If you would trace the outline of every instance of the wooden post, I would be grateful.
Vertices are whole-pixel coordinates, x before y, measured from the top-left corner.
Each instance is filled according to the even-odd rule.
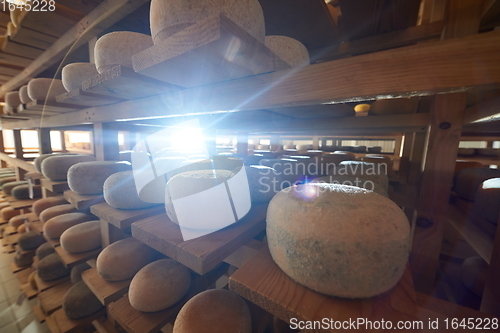
[[[51,154],[52,152],[51,142],[50,133],[50,129],[48,128],[40,128],[38,131],[39,149],[39,153],[42,154]]]
[[[241,156],[247,156],[248,154],[248,133],[238,133],[237,136],[237,146],[236,144],[237,149],[237,153]]]
[[[24,160],[24,154],[22,144],[21,134],[21,130],[17,129],[13,130],[13,131],[15,150],[15,157],[19,159]]]
[[[66,147],[65,132],[61,130],[60,133],[61,148],[61,152],[67,152]]]
[[[93,143],[94,145],[94,151],[97,161],[107,161],[119,160],[118,132],[116,129],[113,129],[105,123],[94,123],[94,131],[93,129],[94,139]]]
[[[110,224],[103,220],[100,220],[101,226],[101,233],[102,247],[104,248],[117,241],[121,239],[125,238],[125,233],[120,229]]]
[[[4,144],[3,131],[0,130],[0,152],[5,153],[5,148]],[[6,161],[2,160],[0,162],[0,168],[6,168],[7,166],[7,165]]]
[[[414,141],[414,137],[413,133],[404,133],[404,137],[402,153],[400,158],[398,172],[398,177],[400,182],[408,183],[408,178],[410,167],[410,160]]]
[[[318,136],[314,136],[312,142],[313,140],[313,142],[312,146],[313,150],[318,150],[319,148],[319,138]]]
[[[323,148],[327,146],[327,138],[322,138],[321,141],[321,147]]]

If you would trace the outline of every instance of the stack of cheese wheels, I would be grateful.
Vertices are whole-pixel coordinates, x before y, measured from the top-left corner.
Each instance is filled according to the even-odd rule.
[[[53,253],[48,255],[39,261],[37,266],[37,270],[39,278],[43,281],[50,281],[58,279],[63,277],[69,275],[70,271],[63,263],[60,257],[57,253]]]
[[[190,333],[195,332],[218,333],[232,333],[236,332],[243,333],[248,333],[252,332],[251,316],[248,307],[243,299],[235,293],[231,291],[222,289],[216,290],[207,290],[200,293],[190,299],[181,309],[175,321],[173,331],[175,333]]]
[[[120,240],[106,247],[99,255],[96,262],[96,267],[99,274],[102,278],[108,281],[120,281],[130,279],[143,267],[153,261],[156,253],[148,246],[133,238],[125,238],[127,239]]]
[[[155,44],[204,19],[216,15],[223,14],[263,44],[265,40],[265,25],[263,12],[258,0],[172,0],[168,1],[156,0],[152,0],[150,14],[151,33]]]
[[[380,164],[370,163],[358,161],[342,161],[337,171],[342,175],[355,176],[361,179],[371,181],[378,184],[382,186],[386,192],[388,192],[389,184],[389,180],[386,174],[386,169]]]
[[[104,307],[104,306],[95,295],[88,287],[83,281],[78,282],[69,289],[65,295],[62,301],[62,307],[64,312],[69,319],[75,320],[87,317],[97,312]]]
[[[36,78],[29,81],[27,89],[29,98],[33,100],[55,100],[56,96],[63,94],[66,92],[63,85],[61,80],[56,79],[42,78]]]
[[[64,214],[70,213],[77,212],[76,208],[70,204],[59,204],[61,205],[56,205],[48,208],[42,211],[39,216],[40,221],[44,223],[51,219],[51,218]]]
[[[103,187],[104,199],[110,206],[119,209],[144,209],[155,205],[155,203],[146,202],[141,200],[137,194],[133,171],[124,171],[122,172],[118,172],[108,177],[104,183]]]
[[[275,54],[281,59],[287,63],[291,67],[301,67],[306,66],[310,64],[309,54],[307,48],[299,41],[289,37],[285,36],[265,36],[265,45]]]
[[[316,291],[329,295],[350,298],[365,298],[374,296],[390,290],[400,279],[406,266],[410,247],[410,225],[405,215],[394,202],[378,194],[357,187],[329,184],[304,184],[280,192],[271,200],[267,214],[267,234],[270,251],[275,262],[287,275],[297,282]]]
[[[19,185],[14,187],[11,191],[11,195],[16,199],[21,200],[25,200],[30,199],[30,186],[26,184],[22,185]],[[34,198],[32,199],[37,198],[42,196],[42,189],[41,185],[32,185],[33,197]]]
[[[20,215],[20,211],[18,210],[16,210],[11,207],[5,207],[0,210],[0,213],[1,217],[4,221],[8,221],[13,217],[17,215]]]
[[[68,180],[68,185],[71,190],[79,194],[84,195],[100,194],[103,193],[103,187],[104,183],[109,176],[117,172],[126,171],[131,170],[131,165],[129,162],[117,161],[91,161],[89,162],[83,162],[75,164],[69,168],[67,176]]]
[[[47,178],[53,181],[58,181],[67,180],[67,175],[69,168],[75,164],[82,162],[95,161],[95,157],[90,155],[57,155],[46,159],[41,163],[41,170],[43,175]]]
[[[99,220],[92,220],[92,221],[80,223],[69,228],[61,234],[60,239],[61,247],[69,253],[80,253],[94,250],[101,247],[101,224]]]
[[[27,181],[16,181],[12,182],[4,183],[2,186],[2,190],[6,195],[10,195],[13,188],[19,185],[23,185],[27,184]]]
[[[21,103],[26,104],[32,101],[28,94],[28,89],[27,85],[24,85],[20,87],[19,91],[19,95]]]
[[[61,196],[57,196],[53,197],[49,197],[40,199],[34,202],[31,209],[38,217],[41,213],[41,212],[48,208],[55,206],[64,204],[68,204],[68,202]]]
[[[191,276],[190,272],[186,267],[171,259],[162,259],[151,263],[140,269],[131,281],[128,295],[131,306],[135,309],[144,312],[157,312],[168,308],[182,299],[189,289],[191,281]]]
[[[41,165],[44,160],[48,158],[56,156],[71,155],[76,155],[78,154],[68,153],[55,153],[51,154],[42,154],[35,158],[34,162],[35,170],[41,173],[42,172]]]
[[[132,68],[132,56],[152,46],[153,42],[151,36],[139,33],[124,31],[115,31],[107,34],[99,38],[96,43],[94,49],[95,65],[98,72],[102,73],[110,69],[115,66],[120,65],[124,67]]]
[[[62,82],[64,87],[68,92],[74,90],[80,89],[82,87],[82,83],[87,80],[93,78],[99,74],[94,63],[72,63],[65,66],[62,70]]]
[[[21,103],[21,102],[18,90],[14,92],[9,92],[5,94],[5,102],[7,106],[8,107],[14,110],[18,109],[17,108]]]
[[[60,215],[53,217],[44,223],[43,228],[44,235],[52,239],[59,239],[63,232],[69,228],[78,224],[88,221],[94,220],[96,217],[80,212],[69,213]]]
[[[460,171],[456,176],[454,182],[454,189],[458,195],[462,198],[470,201],[474,201],[475,194],[478,188],[484,181],[492,178],[496,178],[500,177],[500,169],[480,168],[467,168]]]
[[[380,146],[369,146],[371,147],[367,147],[368,154],[369,153],[371,153],[378,154],[382,152],[382,147]]]

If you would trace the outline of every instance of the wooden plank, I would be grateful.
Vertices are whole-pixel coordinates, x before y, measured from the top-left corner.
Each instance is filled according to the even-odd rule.
[[[82,273],[82,279],[95,295],[99,299],[103,305],[107,305],[123,297],[128,291],[131,280],[112,282],[104,280],[98,273],[96,268],[92,268],[87,270]]]
[[[26,110],[31,111],[46,111],[56,113],[56,112],[60,113],[73,111],[77,110],[82,109],[82,106],[63,103],[60,103],[56,101],[50,100],[43,101],[41,100],[33,100],[25,105]]]
[[[89,209],[92,205],[100,203],[104,201],[104,199],[103,195],[80,195],[70,190],[68,190],[63,193],[65,199],[76,208],[79,210],[82,210]]]
[[[60,37],[67,31],[73,27],[77,23],[70,19],[65,15],[62,15],[56,6],[56,11],[47,11],[43,12],[27,11],[24,17],[21,22],[21,27],[23,27],[38,31],[45,34],[56,37]],[[53,22],[57,22],[57,25],[54,25]]]
[[[37,320],[41,323],[45,321],[45,316],[43,312],[38,305],[35,305],[33,308],[33,312]]]
[[[117,301],[110,304],[108,308],[110,316],[117,321],[123,329],[130,333],[151,333],[159,331],[165,325],[175,319],[182,306],[191,298],[200,292],[210,288],[215,282],[219,278],[227,271],[228,265],[224,264],[202,276],[192,273],[192,280],[190,288],[184,297],[178,302],[167,309],[162,311],[146,313],[136,310],[131,306],[127,295]]]
[[[321,294],[296,283],[279,268],[273,260],[266,246],[246,264],[235,272],[229,279],[229,288],[285,322],[290,322],[291,317],[300,320],[320,320],[327,318],[340,321],[358,318],[364,318],[374,321],[383,319],[394,323],[399,320],[412,320],[416,312],[417,306],[411,275],[407,269],[398,284],[388,292],[372,298],[359,300],[338,298]]]
[[[14,34],[9,37],[9,39],[15,42],[26,44],[40,49],[44,50],[50,47],[57,39],[56,37],[45,34],[41,32],[24,27],[21,27],[15,30]]]
[[[18,266],[15,262],[11,262],[10,264],[10,268],[12,272],[12,273],[16,273],[21,272],[21,271],[26,270],[31,267],[31,265],[23,266]]]
[[[38,294],[38,298],[41,309],[46,316],[50,315],[54,312],[62,307],[62,301],[64,296],[67,292],[72,286],[72,284],[69,280],[59,284],[49,289],[43,291]]]
[[[31,207],[33,203],[41,198],[41,197],[39,198],[23,200],[18,200],[11,202],[11,207],[16,210]]]
[[[120,229],[126,229],[131,227],[132,223],[143,219],[152,216],[160,214],[165,214],[165,209],[163,205],[145,209],[131,210],[127,210],[117,209],[110,206],[106,202],[102,203],[91,206],[91,213],[95,215],[106,222],[111,224]]]
[[[33,61],[34,60],[30,59],[10,54],[6,53],[0,52],[0,64],[10,65],[19,66],[25,67],[30,65]]]
[[[33,221],[35,222],[31,222],[29,225],[30,230],[33,230],[39,234],[42,234],[43,232],[43,225],[44,223],[40,221]]]
[[[494,116],[500,113],[500,97],[496,97],[479,103],[479,104],[469,107],[465,110],[464,119],[464,124],[468,124],[480,119]]]
[[[76,89],[56,97],[56,101],[61,103],[65,103],[82,106],[80,108],[88,107],[105,105],[112,104],[124,101],[124,99],[119,99],[85,92],[80,89]]]
[[[66,181],[53,181],[46,178],[44,178],[40,180],[42,187],[54,193],[61,193],[69,189],[68,182]]]
[[[38,274],[35,275],[35,280],[38,290],[40,293],[44,291],[60,284],[64,282],[69,280],[69,275],[55,280],[49,281],[44,281],[39,278]]]
[[[4,47],[2,49],[3,52],[22,57],[29,59],[36,59],[42,52],[43,54],[43,50],[26,45],[17,43],[12,41],[8,40]]]
[[[54,320],[53,320],[51,316],[48,316],[45,318],[48,329],[49,327],[50,332],[55,333],[61,333],[57,325]]]
[[[105,320],[105,321],[101,319],[102,320],[94,320],[92,323],[97,333],[118,333],[117,329],[115,327],[115,323],[113,320],[109,319]]]
[[[147,49],[134,55],[132,59],[134,70],[141,74],[182,87],[192,87],[243,77],[290,68],[287,64],[261,43],[225,16],[221,14],[220,16],[215,16],[204,19],[167,38]],[[238,51],[234,50],[235,39],[238,41]]]
[[[59,246],[60,246],[60,240],[58,239],[53,239],[49,238],[46,234],[43,233],[43,228],[42,230],[42,234],[46,241],[51,244],[51,246],[55,248]]]
[[[0,74],[4,75],[13,76],[14,76],[21,72],[21,69],[17,69],[19,68],[16,66],[9,67],[5,66],[0,66]]]
[[[16,115],[30,117],[38,117],[61,114],[60,113],[62,112],[57,111],[53,111],[46,108],[44,110],[43,106],[38,105],[34,103],[33,103],[29,105],[27,104],[21,104],[18,106]]]
[[[67,317],[63,309],[56,310],[51,316],[58,328],[60,333],[78,333],[84,331],[91,332],[94,328],[91,322],[99,318],[105,316],[106,312],[105,307],[99,311],[89,316],[79,319],[74,320]]]
[[[26,297],[29,299],[32,299],[38,296],[38,292],[35,288],[34,290],[29,283],[26,283],[21,285],[21,289]]]
[[[81,253],[70,253],[65,250],[62,246],[58,246],[54,248],[56,252],[60,257],[65,266],[69,269],[81,263],[83,263],[90,259],[97,258],[102,249],[101,248],[94,250]]]
[[[6,236],[8,237],[4,237],[5,243],[11,246],[17,244],[19,236],[21,236],[18,234],[14,234],[10,235]],[[8,252],[9,253],[14,252],[14,249],[15,248],[11,247]]]
[[[251,240],[232,253],[224,259],[224,263],[225,262],[236,268],[240,268],[254,256],[259,252],[262,247],[266,246],[266,244],[262,242],[258,241],[252,238]]]
[[[28,282],[28,278],[29,276],[33,271],[34,270],[30,267],[29,269],[22,270],[14,274],[21,285],[22,285]]]
[[[166,214],[157,215],[132,223],[132,236],[149,246],[177,261],[196,272],[200,274],[204,274],[212,269],[222,262],[226,257],[265,229],[265,220],[267,209],[267,204],[254,204],[247,215],[238,222],[223,229],[201,237],[184,242],[182,236],[179,226],[171,221]]]

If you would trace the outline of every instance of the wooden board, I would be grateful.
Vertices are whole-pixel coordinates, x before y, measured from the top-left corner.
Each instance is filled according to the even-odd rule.
[[[46,234],[43,233],[43,227],[42,229],[42,234],[46,241],[50,243],[52,246],[52,247],[56,248],[56,247],[60,246],[60,240],[58,239],[53,239],[49,238]]]
[[[39,216],[34,213],[27,213],[29,214],[25,214],[25,215],[27,218],[29,222],[38,222],[39,220]]]
[[[69,187],[67,181],[53,181],[46,178],[42,178],[44,179],[41,179],[41,183],[42,187],[54,193],[61,193],[69,189]]]
[[[75,105],[79,105],[83,107],[89,107],[105,105],[112,104],[124,101],[124,98],[116,98],[108,96],[104,96],[93,93],[83,91],[82,89],[77,89],[55,97],[56,101],[62,103],[66,103]]]
[[[34,270],[30,267],[29,269],[22,270],[16,273],[14,273],[20,284],[22,285],[28,282],[28,278],[29,276],[33,271]]]
[[[34,198],[36,199],[18,200],[11,202],[11,207],[14,209],[22,209],[26,208],[31,207],[34,202],[40,199],[41,198]]]
[[[133,223],[131,228],[133,237],[200,274],[204,274],[214,268],[230,254],[265,229],[265,221],[267,210],[267,203],[253,205],[249,213],[240,221],[230,226],[216,232],[194,239],[184,242],[182,236],[179,226],[171,221],[166,214],[162,214],[144,219]]]
[[[33,104],[21,104],[16,108],[17,113],[16,114],[20,116],[35,117],[39,117],[59,114],[62,112],[57,111],[53,111],[47,108],[48,109],[43,109],[43,107]]]
[[[83,330],[87,331],[89,328],[91,332],[93,329],[92,321],[105,315],[107,310],[104,308],[99,311],[87,317],[82,318],[77,320],[69,319],[66,315],[63,309],[56,310],[51,316],[53,320],[57,326],[60,333],[78,333]]]
[[[70,190],[66,190],[68,191],[64,191],[64,198],[71,204],[76,208],[79,210],[83,210],[88,209],[93,205],[100,203],[104,201],[104,199],[103,195],[80,195]]]
[[[42,234],[43,232],[43,225],[44,223],[40,221],[35,221],[30,223],[30,228],[35,231],[39,234]]]
[[[23,266],[18,266],[14,261],[10,263],[10,266],[12,273],[16,273],[27,269],[31,267],[31,265]]]
[[[161,214],[165,214],[165,209],[163,205],[157,206],[151,208],[134,210],[127,210],[117,209],[112,207],[105,202],[91,206],[91,213],[95,215],[101,219],[111,224],[120,229],[125,229],[130,228],[133,222],[155,215]]]
[[[287,323],[293,318],[300,320],[321,320],[325,318],[342,321],[351,319],[364,318],[374,321],[383,319],[395,323],[399,320],[413,320],[417,309],[417,303],[410,272],[407,268],[402,279],[393,289],[386,293],[372,298],[356,300],[333,297],[321,294],[298,284],[286,275],[274,262],[267,247],[265,247],[245,265],[234,273],[229,280],[229,288]]]
[[[107,305],[112,302],[116,301],[125,295],[128,291],[131,280],[112,282],[104,280],[98,273],[96,268],[92,268],[87,270],[82,273],[82,279],[95,295],[99,299],[103,305]]]
[[[159,331],[161,327],[172,321],[176,317],[178,312],[185,303],[192,297],[200,292],[209,288],[221,276],[227,271],[228,265],[224,264],[216,269],[202,276],[192,273],[192,283],[190,288],[184,297],[178,302],[166,310],[149,313],[143,312],[136,310],[131,306],[127,295],[117,301],[110,304],[108,308],[109,313],[128,333],[151,333]]]
[[[3,239],[6,242],[3,244],[13,246],[16,244],[17,244],[19,236],[21,236],[18,234],[11,234],[13,235],[9,235]],[[13,247],[11,252],[15,251]]]
[[[52,100],[48,100],[44,101],[40,100],[35,100],[30,102],[25,105],[25,109],[29,111],[44,111],[55,113],[71,112],[82,108],[81,106],[62,103]]]
[[[62,261],[67,268],[71,268],[90,259],[96,258],[101,251],[103,249],[101,248],[94,250],[81,253],[70,253],[64,250],[62,246],[58,246],[54,248],[56,252],[60,257]]]
[[[32,288],[29,283],[26,283],[21,285],[21,289],[25,295],[28,299],[32,299],[38,296],[38,291],[37,290]]]
[[[51,314],[62,307],[62,301],[64,296],[67,292],[72,286],[71,281],[65,281],[51,288],[41,292],[38,295],[39,304],[41,309],[46,316]]]
[[[40,292],[44,291],[64,282],[69,280],[70,276],[69,275],[55,280],[49,281],[44,281],[39,278],[38,274],[36,274],[35,277],[36,284],[39,292]]]
[[[35,305],[33,308],[33,312],[38,321],[39,322],[41,323],[45,321],[45,315],[38,305]]]
[[[49,327],[50,332],[55,333],[61,333],[57,325],[54,320],[53,320],[51,316],[47,316],[45,319],[48,329]]]
[[[261,43],[225,16],[221,14],[201,20],[185,29],[169,37],[147,49],[133,56],[133,62],[134,70],[138,73],[182,87],[192,87],[269,72],[290,68],[287,64]],[[236,51],[234,45],[238,45]]]

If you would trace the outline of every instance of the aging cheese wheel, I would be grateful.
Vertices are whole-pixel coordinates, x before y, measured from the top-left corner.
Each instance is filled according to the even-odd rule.
[[[66,91],[63,86],[62,81],[57,79],[41,78],[36,78],[29,81],[28,85],[28,96],[33,100],[54,100],[57,96],[65,93]]]
[[[248,333],[252,332],[251,317],[248,307],[243,299],[235,293],[231,291],[223,289],[214,289],[201,292],[189,300],[181,309],[175,321],[173,331],[175,333],[191,333],[195,332],[214,333],[232,333],[237,332],[244,333]]]
[[[365,298],[374,296],[390,290],[401,278],[407,262],[410,246],[410,225],[405,215],[395,203],[380,195],[357,187],[329,184],[306,184],[289,188],[278,193],[270,202],[267,214],[267,237],[271,254],[275,262],[287,275],[300,284],[322,293],[334,296],[350,298]]]
[[[132,56],[154,45],[151,36],[139,33],[126,31],[116,31],[107,34],[99,38],[96,43],[94,49],[95,65],[98,72],[102,73],[110,69],[115,66],[120,65],[125,67],[132,68]]]
[[[64,204],[68,204],[68,202],[61,196],[57,196],[55,197],[49,197],[40,199],[34,202],[32,206],[32,210],[36,215],[40,215],[42,211],[48,208],[55,206]]]
[[[262,43],[264,43],[265,33],[264,15],[258,0],[172,0],[168,1],[156,0],[151,1],[150,18],[151,31],[155,44],[190,26],[191,25],[211,16],[223,14]]]
[[[19,185],[15,187],[11,190],[11,194],[15,199],[22,200],[26,200],[30,199],[29,194],[29,185],[25,184],[23,185]],[[33,198],[37,198],[42,196],[42,189],[41,185],[34,185],[32,186],[33,192]]]
[[[38,247],[36,250],[36,255],[38,258],[40,260],[53,253],[55,253],[55,249],[54,248],[50,243],[46,242]]]
[[[251,166],[246,166],[246,172],[248,180],[252,202],[265,202],[270,201],[275,194],[281,190],[282,177],[272,168],[267,166],[257,165],[253,165]]]
[[[291,67],[301,67],[306,66],[310,64],[309,54],[307,49],[302,43],[295,39],[285,36],[265,36],[265,45],[275,54],[281,59],[287,63]]]
[[[104,306],[95,295],[87,286],[82,280],[71,287],[65,295],[62,303],[62,307],[67,317],[74,320],[86,317],[91,315],[101,310]]]
[[[131,281],[128,295],[131,306],[137,310],[145,312],[154,312],[164,310],[178,302],[187,292],[190,286],[191,280],[190,272],[186,267],[171,259],[163,259],[151,263],[140,269]]]
[[[142,209],[154,206],[156,204],[143,201],[138,196],[133,175],[133,171],[124,171],[115,173],[108,177],[104,183],[103,187],[104,199],[110,206],[119,209]]]
[[[46,159],[41,163],[42,174],[47,178],[54,181],[67,180],[67,175],[69,168],[75,164],[82,162],[95,161],[95,157],[90,155],[57,155]]]
[[[65,267],[58,254],[54,253],[45,257],[39,261],[37,269],[38,269],[38,275],[41,280],[46,281],[50,281],[58,279],[63,277],[69,275],[70,271],[69,269]]]
[[[60,215],[53,217],[43,224],[43,231],[46,236],[52,239],[57,239],[61,237],[62,233],[71,227],[81,223],[95,219],[96,218],[92,216],[81,212],[74,212]]]
[[[474,210],[477,214],[481,216],[493,224],[497,224],[500,213],[500,178],[492,178],[483,182],[477,189],[474,201]]]
[[[13,182],[9,182],[2,185],[2,190],[5,194],[10,195],[13,188],[19,185],[23,185],[27,184],[27,181],[15,181]]]
[[[92,221],[84,222],[73,226],[64,231],[61,235],[60,238],[61,247],[68,252],[73,253],[80,253],[90,251],[101,247],[101,222],[97,219]]]
[[[28,94],[28,90],[27,85],[24,85],[20,87],[19,91],[19,95],[21,102],[21,103],[26,104],[32,101]]]
[[[8,107],[12,109],[16,109],[21,103],[21,102],[18,90],[14,92],[7,92],[5,95],[5,102]]]
[[[30,250],[34,250],[36,249],[43,244],[47,242],[46,241],[43,236],[34,231],[30,231],[21,235],[18,239],[18,243],[21,249],[26,251]]]
[[[454,188],[457,194],[462,198],[470,201],[474,201],[474,197],[479,186],[486,180],[493,178],[500,178],[500,169],[480,168],[467,168],[460,171],[456,176],[454,182]]]
[[[378,146],[369,146],[371,147],[367,147],[368,154],[369,153],[381,153],[382,151],[382,147]]]
[[[13,217],[19,215],[20,215],[20,210],[16,210],[10,207],[6,207],[0,210],[0,212],[1,217],[4,221],[8,221]]]
[[[23,254],[22,250],[18,249],[16,252],[14,259],[15,264],[20,267],[29,266],[33,263],[33,255],[28,252],[24,252]]]
[[[362,162],[360,161],[343,161],[337,169],[338,175],[342,175],[355,176],[362,177],[363,179],[370,180],[382,186],[387,193],[389,186],[389,181],[388,177],[386,173],[387,169],[382,164]]]
[[[51,207],[50,207],[42,211],[39,216],[40,221],[44,223],[56,216],[69,213],[77,212],[77,209],[70,204],[61,204],[63,205],[59,205]]]
[[[131,164],[127,162],[117,161],[92,161],[88,162],[83,162],[75,164],[68,169],[68,185],[71,190],[79,194],[84,195],[100,194],[103,193],[103,187],[104,183],[109,176],[117,172],[126,171],[131,170]]]
[[[355,176],[337,176],[331,175],[333,176],[325,176],[314,179],[313,182],[318,183],[337,184],[344,185],[353,186],[365,189],[379,194],[385,197],[388,197],[388,194],[384,188],[380,185],[368,179],[365,179],[361,177]]]
[[[25,219],[27,219],[27,216],[23,214],[24,215],[19,215],[15,216],[10,219],[9,218],[8,224],[13,227],[16,228],[24,224]]]
[[[41,165],[44,160],[48,158],[56,156],[71,155],[77,155],[79,154],[69,153],[53,153],[49,154],[42,154],[35,158],[34,162],[35,170],[41,173],[42,172]]]
[[[143,267],[149,263],[154,259],[155,253],[150,247],[133,238],[125,238],[127,239],[120,240],[104,248],[97,258],[96,267],[99,274],[102,278],[108,281],[118,281],[130,279]]]
[[[62,70],[62,82],[64,87],[68,92],[74,90],[80,89],[82,87],[82,83],[87,80],[93,78],[99,74],[94,63],[87,63],[81,62],[83,63],[72,63],[65,66]]]
[[[28,277],[28,283],[31,288],[35,290],[39,290],[38,289],[35,278],[36,274],[36,271],[33,271]]]
[[[9,182],[13,182],[17,181],[17,178],[14,176],[9,176],[7,177],[1,178],[0,181],[0,186],[4,186],[2,185]]]
[[[459,148],[458,151],[458,155],[461,156],[473,156],[475,154],[476,150],[475,148]]]
[[[26,227],[26,225],[24,224],[20,225],[19,225],[17,229],[18,234],[23,234],[27,232]]]
[[[72,284],[75,284],[81,281],[82,281],[82,273],[87,270],[91,268],[92,267],[85,262],[75,266],[71,269],[70,278]]]

